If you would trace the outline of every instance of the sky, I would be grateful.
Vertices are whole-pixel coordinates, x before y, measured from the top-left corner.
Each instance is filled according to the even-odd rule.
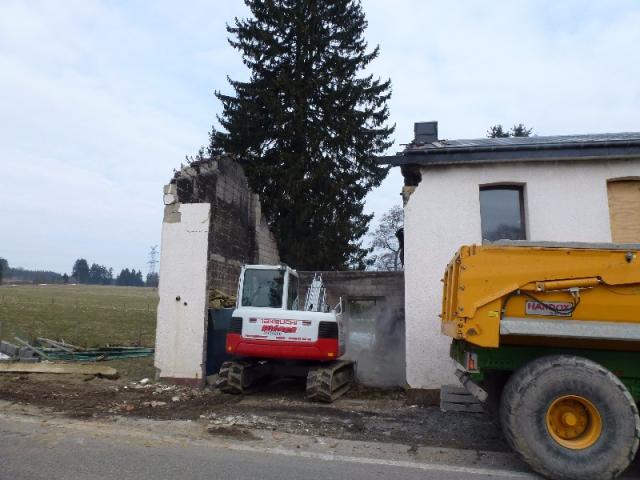
[[[248,75],[238,53],[228,45],[225,24],[249,13],[241,0],[129,0],[1,0],[0,9],[0,256],[8,259],[11,266],[69,272],[76,258],[113,267],[116,272],[125,267],[146,270],[150,246],[159,244],[163,209],[162,188],[186,157],[208,142],[207,134],[221,109],[213,91],[231,92],[226,78],[246,79]],[[438,120],[440,139],[483,137],[490,125],[524,123],[540,135],[640,131],[640,3],[635,0],[491,1],[362,0],[369,25],[365,35],[370,46],[380,45],[380,55],[369,68],[374,75],[391,79],[390,122],[396,125],[394,153],[413,138],[413,122]],[[402,178],[397,168],[367,197],[366,210],[376,214],[374,222],[388,209],[401,203]]]

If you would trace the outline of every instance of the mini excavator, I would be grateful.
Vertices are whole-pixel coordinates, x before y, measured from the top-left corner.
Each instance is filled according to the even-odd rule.
[[[306,397],[312,401],[331,402],[349,390],[355,377],[355,362],[343,357],[345,350],[345,338],[342,317],[342,299],[334,309],[329,307],[321,275],[315,274],[306,294],[304,305],[300,305],[298,292],[299,282],[297,272],[285,265],[244,265],[240,274],[236,307],[233,313],[226,339],[226,352],[233,358],[223,363],[220,369],[216,386],[227,393],[242,393],[250,390],[260,383],[275,377],[306,377]]]

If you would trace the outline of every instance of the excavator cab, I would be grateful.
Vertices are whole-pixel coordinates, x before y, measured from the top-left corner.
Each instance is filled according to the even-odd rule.
[[[298,291],[298,278],[297,273],[286,265],[275,266],[267,265],[251,265],[243,268],[240,278],[237,299],[237,308],[245,307],[270,308],[292,310],[299,310]]]

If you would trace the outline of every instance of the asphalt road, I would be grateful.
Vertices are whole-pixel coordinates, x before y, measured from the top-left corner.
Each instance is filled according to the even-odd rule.
[[[326,455],[281,447],[258,449],[243,446],[242,442],[222,444],[192,442],[187,438],[168,439],[156,436],[118,434],[109,426],[87,423],[87,428],[71,428],[59,423],[1,415],[0,420],[0,480],[75,479],[89,480],[100,479],[126,479],[147,480],[176,479],[248,479],[273,480],[310,478],[316,480],[335,479],[368,480],[378,479],[395,480],[431,479],[436,480],[503,478],[533,478],[531,474],[452,465],[387,460],[367,457]]]

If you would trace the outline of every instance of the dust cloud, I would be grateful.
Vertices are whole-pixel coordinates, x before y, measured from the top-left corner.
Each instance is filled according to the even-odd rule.
[[[405,387],[405,337],[404,318],[398,314],[394,315],[384,301],[378,301],[374,307],[365,309],[356,315],[350,315],[345,311],[344,323],[346,338],[346,356],[357,362],[357,379],[360,383],[370,386],[387,388],[396,387]]]

